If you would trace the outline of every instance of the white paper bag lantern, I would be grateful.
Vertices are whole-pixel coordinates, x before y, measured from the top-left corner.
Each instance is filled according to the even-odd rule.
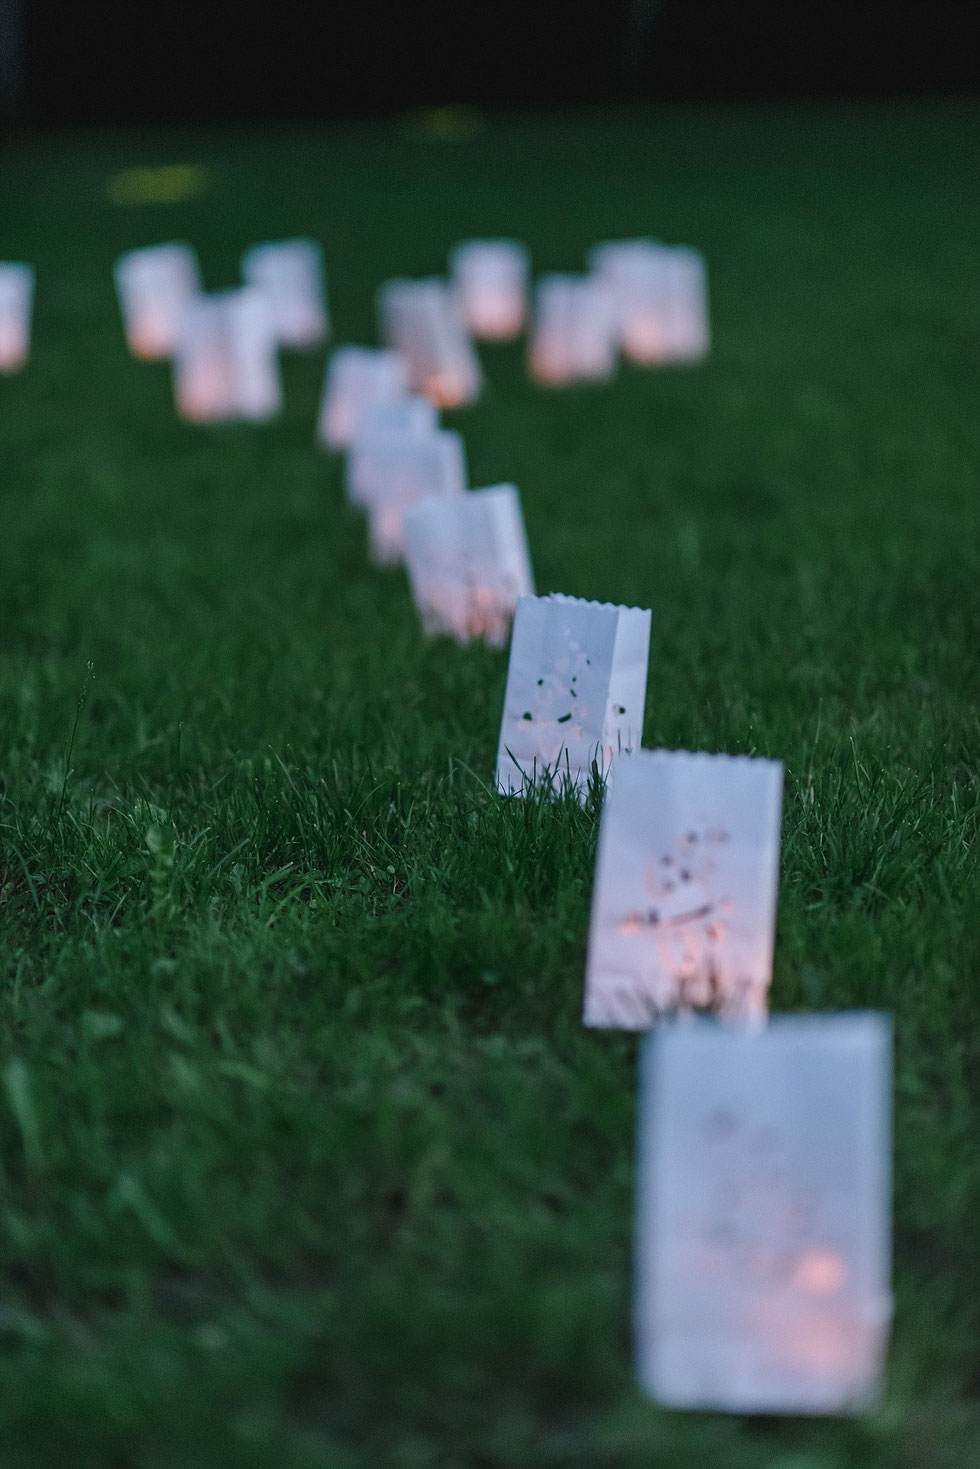
[[[366,403],[357,410],[355,430],[346,461],[346,487],[351,504],[366,504],[386,462],[385,442],[392,436],[424,437],[438,430],[438,409],[427,399],[418,395],[407,395],[386,401]]]
[[[179,325],[186,306],[201,290],[201,279],[196,255],[188,244],[172,243],[128,252],[117,260],[114,272],[127,343],[133,355],[148,360],[169,358],[176,350]]]
[[[559,789],[568,784],[584,798],[594,763],[603,776],[615,758],[640,744],[644,712],[651,616],[648,609],[622,607],[553,594],[545,597],[524,597],[517,603],[497,760],[497,787],[504,794],[525,794],[534,783]]]
[[[640,1030],[667,1012],[711,1009],[732,1020],[764,1019],[771,976],[776,909],[783,768],[779,761],[661,750],[638,750],[616,765],[601,817],[587,961],[584,1024]]]
[[[280,345],[303,348],[319,344],[327,336],[329,328],[321,247],[314,241],[307,238],[255,245],[243,257],[242,266],[244,282],[263,289],[269,297],[274,328]]]
[[[370,348],[350,345],[337,348],[329,358],[318,420],[318,439],[332,449],[344,449],[352,442],[361,410],[369,403],[388,402],[406,395],[409,387],[407,362],[394,350]]]
[[[26,363],[30,348],[30,328],[34,286],[34,271],[32,266],[19,263],[0,262],[0,372],[11,373],[20,369]]]
[[[430,498],[461,494],[465,490],[467,474],[463,440],[456,432],[440,430],[423,436],[392,435],[374,440],[377,474],[374,483],[367,487],[365,502],[369,515],[369,539],[372,558],[378,564],[400,563],[404,555],[404,518],[407,512]]]
[[[527,295],[530,264],[527,250],[519,243],[509,240],[472,240],[457,245],[450,254],[451,277],[463,319],[473,336],[490,340],[506,340],[517,336],[522,330],[527,312]]]
[[[560,385],[577,381],[602,381],[612,376],[616,367],[616,322],[613,300],[606,285],[595,277],[551,274],[540,278],[537,284],[530,351],[531,373],[539,382],[550,385]]]
[[[891,1316],[890,1267],[891,1041],[888,1019],[868,1012],[827,1016],[779,1017],[758,1034],[732,1032],[708,1022],[668,1025],[647,1037],[642,1055],[639,1109],[634,1314],[637,1368],[642,1386],[667,1407],[745,1412],[822,1414],[860,1411],[876,1398]]]
[[[282,394],[275,335],[266,294],[256,288],[248,287],[237,290],[203,295],[188,303],[181,319],[174,362],[175,397],[179,415],[197,423],[241,419],[262,421],[281,412]]]
[[[466,331],[451,289],[445,281],[434,279],[419,280],[392,280],[383,285],[378,294],[379,321],[383,340],[407,359],[412,390],[423,394],[440,408],[455,408],[474,401],[482,389],[482,372],[471,341]]]
[[[703,259],[697,252],[683,247],[669,247],[655,241],[641,239],[606,243],[593,249],[588,260],[597,276],[608,286],[614,301],[621,348],[629,359],[644,365],[701,360],[709,349],[706,272]]]
[[[413,597],[427,634],[448,634],[463,643],[479,637],[495,647],[505,645],[519,598],[535,591],[519,494],[514,485],[501,485],[422,504],[404,517],[405,557]]]

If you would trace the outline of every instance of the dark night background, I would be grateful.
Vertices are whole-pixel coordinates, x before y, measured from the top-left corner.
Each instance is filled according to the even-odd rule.
[[[519,105],[600,101],[628,95],[670,99],[932,95],[973,91],[977,80],[969,7],[946,0],[907,7],[879,4],[770,0],[497,0],[491,4],[432,1],[416,5],[380,0],[338,5],[282,0],[254,9],[228,0],[102,0],[90,5],[66,5],[63,0],[0,0],[0,82],[6,114],[39,126],[219,119],[310,118],[368,113],[443,102]]]

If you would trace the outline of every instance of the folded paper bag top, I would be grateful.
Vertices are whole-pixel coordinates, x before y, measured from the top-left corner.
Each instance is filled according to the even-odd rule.
[[[409,388],[407,363],[399,353],[393,350],[350,345],[338,347],[332,354],[328,363],[318,421],[318,439],[332,449],[343,449],[349,446],[354,435],[360,412],[366,403],[387,401],[404,396]]]
[[[392,564],[402,561],[404,554],[404,517],[408,511],[430,498],[459,495],[465,490],[467,474],[464,445],[460,434],[451,431],[439,430],[420,436],[391,434],[375,440],[377,476],[365,500],[369,515],[369,539],[372,558],[377,564]]]
[[[175,398],[179,415],[195,422],[214,422],[239,419],[260,420],[271,418],[281,410],[282,394],[275,334],[266,295],[256,288],[244,287],[236,290],[200,295],[187,304],[181,316],[174,359]]]
[[[491,340],[507,340],[521,333],[527,311],[527,293],[530,264],[527,249],[514,240],[473,240],[460,243],[450,252],[450,266],[455,293],[464,322],[475,337]]]
[[[641,1055],[637,1140],[634,1324],[636,1366],[641,1385],[666,1407],[734,1412],[823,1414],[862,1411],[877,1396],[890,1323],[891,1029],[885,1015],[857,1013],[776,1017],[760,1033],[734,1031],[707,1021],[668,1024],[647,1036]]]
[[[534,784],[559,789],[569,785],[584,800],[594,766],[602,777],[619,754],[640,744],[642,733],[650,633],[651,611],[556,595],[520,598],[515,616],[497,760],[497,787],[503,794],[525,794]]]
[[[467,332],[452,289],[447,281],[436,278],[417,280],[396,279],[385,282],[378,292],[378,311],[381,336],[387,345],[401,353],[407,361],[412,390],[425,395],[440,408],[455,408],[475,401],[482,388],[482,373],[472,342]]]
[[[363,402],[357,409],[355,430],[349,447],[345,469],[345,480],[349,500],[354,504],[367,504],[371,500],[375,484],[383,473],[386,460],[385,443],[393,436],[423,437],[437,431],[439,424],[438,410],[429,400],[420,395],[406,395],[387,400]]]
[[[586,969],[584,1024],[642,1030],[669,1013],[710,1010],[737,1023],[764,1020],[771,980],[777,892],[783,767],[778,761],[681,751],[637,750],[615,766],[601,815]]]
[[[150,360],[165,359],[172,356],[177,347],[181,321],[188,303],[201,293],[201,276],[196,254],[191,246],[181,241],[134,250],[119,257],[113,270],[128,347],[134,356]]]
[[[329,330],[322,251],[318,243],[308,238],[258,244],[243,255],[242,269],[245,282],[263,289],[269,296],[274,327],[280,344],[292,347],[310,347],[324,340]]]
[[[0,372],[13,372],[22,368],[29,356],[31,312],[34,289],[34,268],[27,264],[0,261]]]
[[[411,588],[425,631],[430,635],[448,634],[463,643],[478,637],[495,647],[505,644],[519,598],[534,591],[533,580],[519,494],[514,485],[499,485],[421,504],[404,517],[405,557]]]

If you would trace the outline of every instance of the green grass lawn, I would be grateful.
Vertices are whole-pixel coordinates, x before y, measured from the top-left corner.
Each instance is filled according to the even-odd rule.
[[[978,220],[975,181],[980,109],[748,110],[492,121],[471,141],[427,143],[392,126],[10,144],[0,166],[0,257],[31,259],[39,270],[34,355],[0,390],[0,1466],[35,1467],[580,1469],[963,1469],[980,1462],[980,884],[975,857],[978,807]],[[174,420],[167,369],[126,357],[109,272],[121,249],[176,237],[196,242],[210,288],[232,283],[246,245],[300,231],[324,241],[337,340],[374,340],[373,291],[387,275],[437,272],[457,238],[503,232],[527,241],[538,269],[578,268],[594,240],[646,232],[700,247],[709,259],[715,350],[703,368],[623,373],[610,386],[549,392],[530,386],[518,347],[485,350],[486,397],[460,414],[474,486],[513,479],[522,491],[538,587],[654,609],[645,744],[779,756],[787,766],[774,1010],[883,1007],[896,1023],[895,1328],[882,1407],[858,1420],[742,1419],[658,1411],[634,1390],[628,1340],[636,1038],[583,1032],[579,1018],[597,814],[568,803],[500,801],[491,789],[507,654],[422,640],[403,574],[368,566],[363,523],[343,500],[341,464],[313,446],[323,354],[288,359],[286,415],[271,427],[190,428]],[[105,187],[115,169],[158,161],[202,164],[210,188],[184,205],[114,206]]]

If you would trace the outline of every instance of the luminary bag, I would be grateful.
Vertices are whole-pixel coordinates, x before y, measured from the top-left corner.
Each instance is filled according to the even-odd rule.
[[[635,362],[648,365],[662,363],[667,360],[669,349],[667,248],[658,242],[646,239],[606,242],[590,251],[589,263],[596,275],[607,284],[614,300],[620,347],[625,355]]]
[[[328,334],[329,327],[324,280],[322,249],[315,241],[306,238],[254,245],[243,257],[242,266],[244,282],[264,290],[269,297],[273,324],[279,343],[285,346],[303,348],[321,343]]]
[[[235,416],[254,421],[268,420],[282,411],[282,388],[278,354],[278,336],[268,296],[260,289],[251,286],[224,293],[235,388]]]
[[[605,283],[596,277],[550,274],[541,277],[537,283],[530,350],[530,368],[533,377],[544,384],[559,385],[581,380],[607,380],[616,369],[617,331],[613,299]]]
[[[635,1356],[639,1381],[650,1396],[667,1407],[750,1413],[844,1414],[867,1408],[877,1395],[892,1311],[890,1279],[891,1035],[887,1016],[858,1013],[776,1018],[761,1032],[734,1031],[707,1021],[669,1024],[648,1035],[642,1050],[638,1115],[634,1305]]]
[[[131,352],[138,358],[153,360],[170,358],[176,350],[181,320],[190,301],[201,293],[201,278],[196,254],[188,244],[176,242],[127,252],[116,261],[114,275],[127,342]]]
[[[604,243],[590,252],[589,262],[597,277],[606,283],[614,300],[620,345],[625,356],[638,363],[650,365],[678,361],[695,361],[705,356],[709,346],[706,275],[703,258],[695,251],[684,247],[669,247],[648,238]]]
[[[513,240],[473,240],[458,244],[450,253],[450,267],[454,290],[465,325],[474,337],[492,340],[507,340],[520,334],[527,314],[527,292],[530,263],[527,248]]]
[[[529,553],[518,491],[513,485],[501,485],[422,504],[404,517],[405,560],[413,595],[424,629],[430,635],[447,634],[464,643],[478,637],[497,647],[505,644],[519,598],[534,592]]]
[[[213,422],[239,419],[266,420],[281,410],[281,384],[275,338],[266,298],[260,290],[248,287],[237,290],[203,295],[189,302],[182,315],[174,361],[175,398],[179,415],[194,422]]]
[[[28,264],[0,262],[0,372],[9,373],[19,370],[26,363],[30,349],[30,331],[34,284],[34,268]]]
[[[408,370],[406,361],[395,351],[350,345],[338,347],[329,358],[318,420],[318,439],[332,449],[347,449],[353,437],[361,410],[369,403],[387,402],[405,395],[408,391]]]
[[[383,341],[403,355],[408,364],[412,390],[423,394],[440,408],[458,407],[476,400],[482,388],[481,368],[448,282],[433,278],[420,280],[391,280],[382,286],[378,295],[379,322]]]
[[[650,611],[555,595],[520,598],[515,616],[497,760],[496,785],[503,794],[525,794],[533,784],[560,790],[568,785],[584,799],[594,765],[602,778],[619,754],[640,745],[642,734],[650,634]]]
[[[365,500],[369,515],[369,539],[372,559],[379,564],[399,563],[404,557],[404,518],[407,512],[427,499],[461,494],[465,490],[467,473],[463,440],[456,432],[441,430],[423,436],[391,435],[375,441],[377,476]]]
[[[617,764],[606,796],[600,824],[586,972],[584,1024],[631,1029],[648,1028],[663,1014],[708,1009],[732,1020],[764,1019],[771,977],[777,889],[783,768],[779,762],[754,758],[639,749]]]
[[[358,409],[355,430],[346,460],[346,484],[348,497],[353,504],[367,504],[386,463],[385,443],[392,436],[424,437],[438,430],[438,409],[423,395],[406,395],[385,401],[366,403]]]

